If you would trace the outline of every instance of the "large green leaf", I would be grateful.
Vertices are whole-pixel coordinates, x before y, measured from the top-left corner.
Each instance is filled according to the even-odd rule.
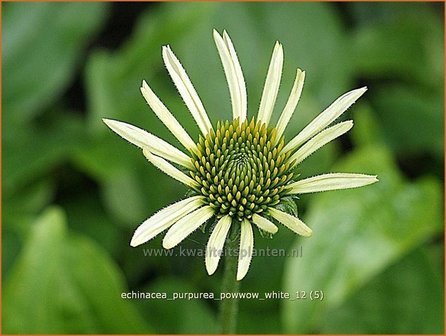
[[[144,333],[151,332],[130,303],[121,299],[121,294],[125,289],[122,276],[103,250],[91,241],[79,236],[72,237],[68,234],[63,212],[56,208],[50,208],[42,214],[35,223],[23,250],[4,285],[3,308],[3,332],[8,333],[30,334],[39,333]]]
[[[319,290],[325,291],[324,301],[298,300],[284,302],[283,319],[287,332],[300,333],[317,332],[321,317],[330,308],[340,304],[367,282],[391,264],[442,229],[441,208],[442,202],[440,185],[436,180],[424,178],[413,183],[406,182],[400,175],[387,151],[378,147],[368,147],[354,153],[338,164],[333,170],[347,172],[360,172],[377,174],[380,181],[374,185],[355,190],[339,191],[307,196],[314,198],[305,220],[313,230],[313,237],[296,241],[296,248],[302,245],[304,257],[288,259],[284,280],[284,289],[289,292]]]
[[[427,248],[422,248],[415,251],[404,258],[399,262],[392,266],[361,289],[349,300],[339,307],[329,310],[325,315],[322,328],[322,333],[349,334],[439,334],[443,334],[444,309],[443,300],[443,282],[440,274],[441,268],[433,268],[426,254]],[[442,263],[444,259],[440,256],[437,260]]]
[[[2,28],[3,93],[3,121],[25,122],[29,120],[61,94],[76,70],[76,62],[92,36],[98,29],[103,21],[106,5],[102,3],[10,3],[3,5]]]

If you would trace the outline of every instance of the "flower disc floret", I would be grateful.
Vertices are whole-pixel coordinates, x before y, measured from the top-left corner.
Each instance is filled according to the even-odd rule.
[[[239,119],[217,123],[216,131],[212,130],[205,137],[201,136],[197,145],[198,153],[191,158],[194,168],[188,173],[199,185],[196,189],[197,194],[204,196],[206,203],[214,209],[218,218],[227,215],[241,222],[245,219],[251,219],[253,214],[265,212],[269,207],[277,205],[284,194],[286,184],[293,178],[292,164],[288,160],[292,152],[283,152],[284,142],[283,137],[276,143],[276,129],[267,127],[264,123],[246,120],[240,124]]]

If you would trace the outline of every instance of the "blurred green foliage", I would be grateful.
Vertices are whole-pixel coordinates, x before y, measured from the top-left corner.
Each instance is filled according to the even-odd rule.
[[[316,232],[318,239],[310,239],[295,243],[305,251],[305,258],[292,258],[286,261],[285,288],[288,292],[322,290],[328,295],[322,304],[316,305],[312,301],[303,302],[299,305],[291,301],[284,301],[284,323],[290,331],[297,333],[317,329],[325,313],[331,317],[330,308],[351,299],[351,295],[391,264],[435,234],[441,233],[443,226],[442,218],[441,189],[437,182],[430,178],[423,178],[414,183],[408,183],[401,178],[388,152],[375,146],[358,150],[334,166],[334,171],[372,170],[380,177],[380,183],[374,188],[362,188],[354,193],[348,191],[340,191],[335,195],[327,193],[314,196],[306,218]],[[422,333],[428,326],[433,327],[429,319],[417,322],[417,328],[411,326],[413,332]],[[389,289],[386,293],[380,293],[383,300],[392,300],[394,293]],[[441,292],[442,284],[441,279],[434,286],[428,290]],[[443,314],[441,310],[434,310],[437,321],[441,321]],[[344,330],[338,326],[337,332],[344,333],[349,329],[348,319]],[[397,333],[397,330],[383,328],[382,333]],[[404,302],[412,307],[410,292]],[[421,292],[427,289],[421,285],[416,290]],[[383,279],[384,283],[392,280],[393,272],[388,279]],[[352,322],[356,321],[356,315],[351,315]],[[343,206],[338,206],[341,198]]]
[[[353,131],[341,141],[326,146],[302,164],[301,175],[308,176],[330,171],[377,173],[381,182],[368,188],[304,196],[298,203],[299,214],[315,232],[311,239],[301,239],[282,227],[272,240],[256,234],[256,248],[278,248],[289,250],[302,247],[302,258],[255,256],[241,290],[245,292],[324,290],[325,300],[241,300],[238,333],[443,333],[443,163],[444,159],[443,98],[443,4],[407,3],[170,3],[152,4],[139,14],[131,33],[117,48],[99,47],[114,10],[125,10],[130,4],[83,3],[2,3],[3,78],[2,133],[2,221],[3,333],[218,333],[217,319],[218,301],[206,300],[174,301],[121,299],[121,292],[220,292],[221,267],[213,277],[206,276],[202,257],[161,256],[144,257],[143,248],[161,248],[160,236],[136,250],[128,245],[134,228],[158,209],[184,196],[186,189],[149,165],[139,151],[112,133],[100,121],[104,117],[131,122],[179,146],[176,141],[146,105],[138,90],[144,78],[190,133],[196,136],[199,131],[164,70],[160,47],[169,43],[187,70],[214,123],[231,116],[228,89],[211,34],[213,28],[229,31],[236,47],[248,87],[249,115],[254,115],[259,102],[274,41],[281,40],[285,53],[284,73],[275,116],[286,101],[297,66],[308,72],[302,99],[285,135],[290,138],[340,94],[365,84],[370,90],[348,113],[356,122]],[[198,231],[183,243],[182,248],[204,248],[209,234]],[[66,95],[77,77],[81,79],[81,91],[75,98],[86,105],[85,110],[72,105]]]
[[[124,288],[122,275],[104,251],[89,239],[74,234],[68,235],[66,223],[62,210],[55,208],[48,208],[32,225],[26,244],[11,273],[5,287],[4,306],[8,308],[4,312],[4,328],[10,333],[141,333],[150,331],[130,303],[121,299],[120,295]]]

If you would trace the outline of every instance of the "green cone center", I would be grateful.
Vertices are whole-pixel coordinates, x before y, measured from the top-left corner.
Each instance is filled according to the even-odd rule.
[[[285,186],[293,176],[288,160],[291,153],[282,153],[284,142],[283,138],[276,142],[276,128],[267,128],[264,124],[245,121],[241,124],[236,120],[217,123],[216,130],[208,133],[205,138],[201,136],[197,145],[199,153],[193,156],[192,161],[195,168],[188,173],[200,185],[195,192],[204,196],[208,204],[214,208],[217,218],[228,214],[236,220],[250,219],[254,213],[261,213],[271,206],[277,205],[284,193]]]

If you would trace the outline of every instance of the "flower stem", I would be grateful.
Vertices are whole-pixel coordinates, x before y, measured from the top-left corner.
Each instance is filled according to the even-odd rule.
[[[236,280],[237,262],[237,254],[235,253],[238,247],[238,232],[233,227],[227,240],[224,271],[222,286],[222,293],[239,293],[240,282]],[[234,334],[236,330],[238,307],[238,299],[228,298],[221,301],[220,313],[221,333],[224,334]]]

